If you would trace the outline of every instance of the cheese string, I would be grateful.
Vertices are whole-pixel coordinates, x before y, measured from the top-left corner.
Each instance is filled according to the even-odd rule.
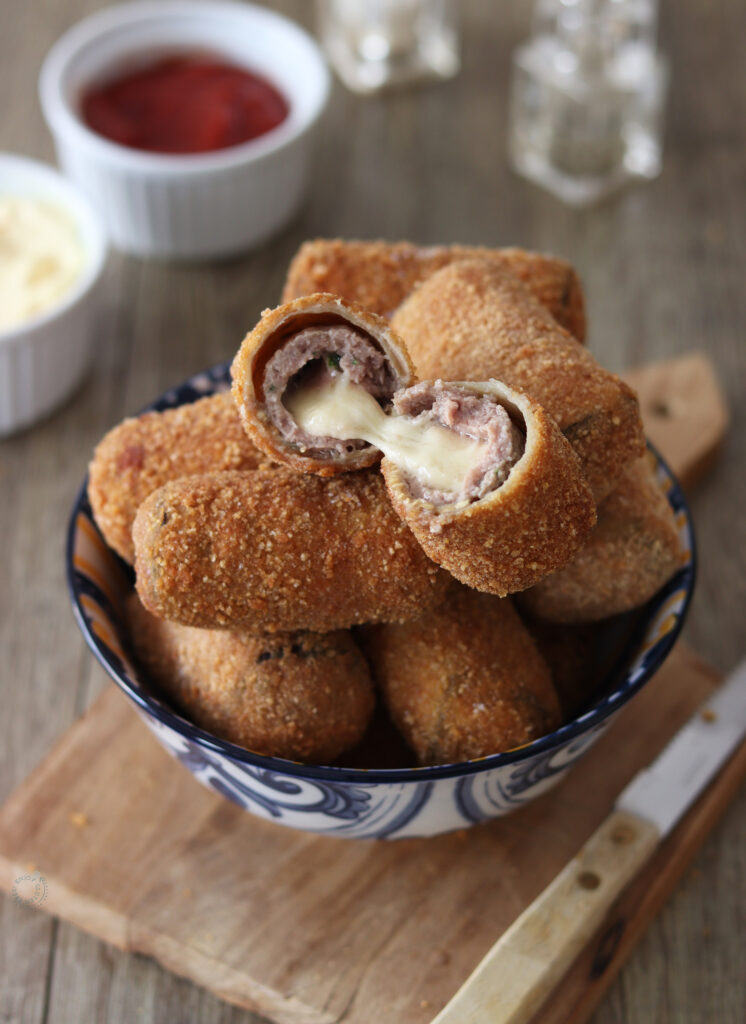
[[[379,449],[405,472],[427,486],[442,491],[457,491],[484,456],[484,443],[464,436],[437,423],[418,421],[410,417],[386,414],[372,395],[363,387],[350,381],[344,374],[334,374],[319,385],[299,389],[283,397],[283,403],[300,427],[312,437],[329,437],[341,440],[363,439]]]

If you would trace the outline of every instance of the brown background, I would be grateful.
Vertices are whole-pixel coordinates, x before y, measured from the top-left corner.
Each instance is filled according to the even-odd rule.
[[[746,23],[742,0],[681,0],[663,5],[662,44],[674,64],[663,177],[651,185],[636,187],[587,212],[574,212],[507,171],[505,154],[508,54],[527,31],[529,3],[468,0],[462,7],[464,71],[451,83],[371,101],[355,98],[335,84],[306,211],[282,236],[255,255],[218,266],[172,267],[111,255],[97,312],[95,369],[73,401],[45,422],[0,446],[0,533],[3,557],[0,587],[0,800],[17,785],[107,682],[75,628],[65,592],[62,551],[66,517],[92,447],[105,430],[186,375],[231,356],[262,308],[275,302],[288,260],[301,240],[315,235],[409,238],[419,241],[509,244],[552,250],[573,260],[583,276],[589,303],[591,348],[612,370],[704,347],[715,360],[733,412],[733,427],[721,461],[691,500],[701,549],[698,590],[685,636],[692,647],[719,669],[728,670],[744,652],[746,486],[744,249],[746,234],[746,75],[743,58]],[[746,929],[746,798],[743,793],[707,842],[689,875],[633,956],[593,1019],[594,1024],[640,1021],[741,1024],[746,997],[742,942]],[[259,1018],[221,1003],[142,958],[117,952],[66,925],[4,897],[0,902],[0,1020],[38,1024],[202,1022],[206,1024],[250,1024]],[[0,148],[52,160],[52,148],[36,100],[36,73],[49,44],[78,17],[101,5],[92,0],[0,0]],[[310,26],[313,4],[300,0],[270,4]]]

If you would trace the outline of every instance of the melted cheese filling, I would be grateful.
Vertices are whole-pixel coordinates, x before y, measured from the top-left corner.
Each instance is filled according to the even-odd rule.
[[[340,374],[330,377],[323,385],[299,389],[283,397],[283,403],[300,427],[314,437],[331,437],[341,440],[363,439],[379,449],[405,472],[430,488],[443,491],[458,491],[484,457],[485,444],[457,433],[433,422],[420,422],[405,416],[387,415],[366,389]]]

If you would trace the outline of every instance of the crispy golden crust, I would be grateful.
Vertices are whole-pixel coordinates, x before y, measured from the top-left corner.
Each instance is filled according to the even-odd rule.
[[[619,616],[603,622],[570,624],[550,622],[526,614],[526,609],[519,606],[519,611],[526,627],[548,665],[562,706],[564,720],[570,720],[586,710],[593,701],[599,697],[612,678],[616,676],[620,662],[629,646],[639,622],[638,616]]]
[[[552,680],[560,701],[564,721],[569,721],[587,707],[598,688],[599,681],[604,675],[598,670],[598,627],[591,625],[572,625],[551,623],[529,617],[524,623],[542,656],[550,669]]]
[[[479,384],[459,382],[459,387],[481,394],[494,395],[526,432],[524,453],[512,468],[506,481],[484,497],[467,505],[434,506],[423,499],[412,497],[407,480],[395,464],[385,457],[381,467],[393,506],[412,531],[428,555],[460,581],[475,589],[502,596],[527,588],[572,559],[581,546],[596,517],[594,501],[576,455],[550,416],[534,401],[496,381]]]
[[[531,614],[551,621],[573,623],[599,620],[628,611],[646,602],[673,574],[681,563],[682,555],[674,514],[656,479],[648,457],[644,456],[628,469],[616,490],[598,508],[598,523],[573,561],[563,569],[547,577],[521,596],[521,603]]]
[[[586,333],[584,298],[581,283],[575,269],[566,261],[547,255],[514,248],[500,249],[460,246],[416,246],[409,242],[318,240],[303,243],[290,265],[282,296],[283,302],[314,292],[330,292],[356,302],[376,313],[389,316],[421,282],[441,268],[459,260],[484,258],[509,269],[525,283],[532,293],[550,312],[556,320],[582,342]]]
[[[633,391],[616,376],[603,369],[581,345],[556,323],[513,273],[495,264],[482,260],[459,263],[442,269],[423,283],[398,310],[391,323],[404,339],[420,377],[453,380],[487,380],[495,376],[510,386],[526,392],[553,416],[577,452],[597,502],[610,493],[629,462],[644,452],[644,439],[637,400]]]
[[[268,459],[249,440],[244,431],[230,394],[226,391],[162,413],[153,412],[125,420],[106,434],[97,447],[89,467],[88,493],[95,519],[108,545],[130,563],[135,559],[131,531],[137,508],[146,497],[160,486],[179,477],[209,471],[253,469]]]
[[[313,472],[325,477],[370,466],[380,459],[380,451],[371,445],[337,457],[334,461],[315,457],[287,441],[270,420],[265,406],[263,384],[264,370],[269,359],[287,340],[304,327],[329,325],[341,323],[362,329],[386,355],[398,388],[407,386],[414,381],[414,367],[403,343],[395,334],[387,321],[355,304],[330,294],[312,294],[291,301],[271,310],[265,310],[258,324],[245,338],[232,364],[233,396],[244,426],[252,441],[274,461],[302,472]]]
[[[316,763],[331,762],[362,739],[374,708],[374,692],[367,663],[346,629],[327,634],[301,633],[279,634],[271,638],[256,638],[240,633],[197,629],[158,619],[146,611],[134,593],[126,604],[129,629],[135,655],[152,679],[194,723],[217,736],[262,754]]]
[[[141,506],[133,526],[138,591],[147,609],[161,617],[204,628],[242,628],[256,633],[304,629],[323,632],[369,621],[401,621],[415,616],[441,598],[446,580],[391,508],[380,473],[376,469],[325,479],[277,467],[248,473],[224,473],[185,478],[154,492]]]
[[[556,728],[560,723],[560,705],[548,669],[508,598],[504,600],[456,586],[438,609],[408,624],[369,627],[364,645],[391,716],[422,764],[447,763],[486,756],[522,745]]]

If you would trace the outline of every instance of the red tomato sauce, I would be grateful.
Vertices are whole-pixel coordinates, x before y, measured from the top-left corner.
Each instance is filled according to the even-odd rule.
[[[86,90],[81,99],[81,111],[84,122],[95,132],[112,141],[131,148],[165,154],[194,154],[219,150],[241,144],[265,134],[286,119],[289,109],[286,99],[273,85],[257,74],[209,55],[190,54],[166,57]]]

